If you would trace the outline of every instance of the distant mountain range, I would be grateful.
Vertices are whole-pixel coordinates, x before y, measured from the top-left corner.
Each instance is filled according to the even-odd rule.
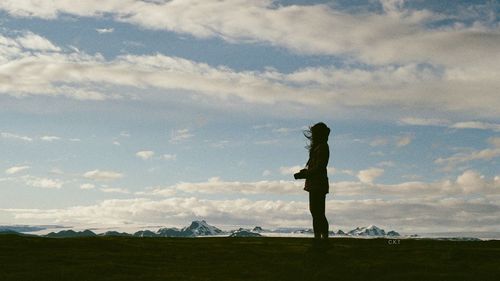
[[[141,230],[132,234],[124,232],[108,231],[104,233],[98,234],[90,230],[79,231],[69,230],[62,230],[58,232],[52,232],[42,236],[53,238],[80,237],[109,236],[136,237],[190,237],[213,236],[246,237],[255,237],[280,234],[301,235],[313,235],[312,229],[283,228],[272,230],[264,229],[259,226],[249,229],[242,228],[230,231],[224,231],[214,226],[208,224],[204,219],[200,221],[194,221],[188,226],[181,229],[177,228],[159,228],[156,232],[149,230]],[[331,231],[330,236],[356,237],[397,237],[401,235],[397,232],[393,230],[388,232],[374,225],[364,227],[358,227],[347,232],[340,230],[336,232]],[[41,226],[0,226],[0,233],[7,234],[36,231],[44,228]]]

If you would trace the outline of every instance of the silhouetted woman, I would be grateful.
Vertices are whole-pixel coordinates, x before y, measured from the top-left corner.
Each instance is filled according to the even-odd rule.
[[[305,185],[304,190],[309,191],[309,206],[313,221],[313,226],[315,241],[327,241],[329,225],[325,213],[325,205],[326,195],[329,191],[329,181],[327,175],[327,167],[329,159],[329,147],[327,142],[330,132],[330,130],[324,123],[320,122],[309,128],[309,130],[305,131],[304,135],[310,142],[308,147],[309,151],[309,159],[304,169],[294,175],[295,179],[305,179]]]

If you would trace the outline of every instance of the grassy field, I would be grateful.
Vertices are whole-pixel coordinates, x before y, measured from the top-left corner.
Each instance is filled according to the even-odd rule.
[[[311,250],[311,239],[297,238],[141,238],[109,237],[56,239],[7,235],[0,235],[0,281],[47,280],[207,280],[476,280],[500,280],[500,241],[471,241],[399,240],[399,244],[390,244],[391,239],[330,239],[330,246],[326,252]]]

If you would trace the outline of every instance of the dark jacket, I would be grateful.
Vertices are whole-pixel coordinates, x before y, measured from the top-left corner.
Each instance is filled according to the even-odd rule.
[[[304,190],[310,192],[314,192],[329,193],[329,181],[327,175],[327,167],[329,159],[329,147],[327,143],[321,143],[312,150],[310,152],[309,159],[306,166],[305,175],[306,180]]]

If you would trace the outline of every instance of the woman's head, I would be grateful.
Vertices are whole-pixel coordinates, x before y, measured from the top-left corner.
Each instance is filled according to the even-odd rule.
[[[304,132],[304,136],[310,140],[310,144],[308,147],[309,149],[316,146],[316,145],[327,142],[330,132],[330,128],[329,128],[322,122],[320,122],[310,127],[309,128],[309,129]]]

